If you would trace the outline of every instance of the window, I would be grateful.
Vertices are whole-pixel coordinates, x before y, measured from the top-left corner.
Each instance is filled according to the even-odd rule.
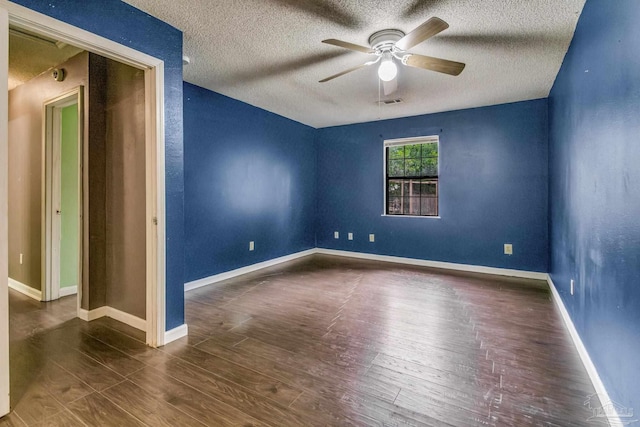
[[[438,164],[439,140],[437,136],[385,141],[384,145],[385,153],[385,214],[390,215],[429,216],[438,216]]]

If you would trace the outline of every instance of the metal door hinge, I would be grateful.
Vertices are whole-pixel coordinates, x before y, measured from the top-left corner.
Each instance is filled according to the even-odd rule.
[[[157,226],[158,224],[158,219],[157,217],[153,217],[153,224]]]

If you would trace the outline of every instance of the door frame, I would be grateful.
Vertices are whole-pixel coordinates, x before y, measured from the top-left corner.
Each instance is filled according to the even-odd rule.
[[[47,100],[43,103],[43,111],[44,157],[43,172],[44,182],[43,189],[45,202],[43,212],[43,251],[42,264],[43,301],[49,301],[58,299],[60,295],[60,245],[55,243],[61,236],[59,207],[61,194],[60,180],[55,178],[61,170],[60,157],[61,145],[61,110],[68,106],[77,105],[78,113],[78,162],[76,166],[79,184],[77,189],[79,198],[78,203],[80,220],[79,224],[78,259],[78,308],[79,310],[82,295],[83,235],[84,228],[83,221],[86,216],[83,209],[83,180],[84,126],[84,110],[83,87],[79,86],[74,89],[54,98]]]
[[[0,0],[0,285],[0,416],[9,412],[9,347],[8,324],[8,234],[7,225],[8,203],[8,85],[8,38],[9,24],[45,35],[145,71],[145,113],[146,195],[146,253],[147,267],[146,300],[146,340],[148,345],[154,347],[163,345],[165,340],[165,291],[166,275],[165,234],[165,146],[164,123],[164,61],[74,26],[5,0]]]
[[[10,399],[9,394],[10,390],[9,373],[9,324],[8,301],[8,80],[8,33],[9,15],[6,9],[0,8],[0,317],[0,417],[10,412]]]

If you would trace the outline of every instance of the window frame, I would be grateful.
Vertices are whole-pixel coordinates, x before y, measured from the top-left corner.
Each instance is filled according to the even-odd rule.
[[[440,146],[439,135],[424,136],[383,140],[383,147],[383,211],[382,216],[386,217],[409,218],[421,218],[440,219]],[[437,215],[420,215],[398,214],[388,214],[388,202],[389,198],[388,189],[388,183],[389,179],[387,175],[387,149],[390,147],[408,145],[425,144],[427,143],[436,143],[438,148],[438,155],[437,160],[438,168],[438,172],[436,180],[437,196]]]

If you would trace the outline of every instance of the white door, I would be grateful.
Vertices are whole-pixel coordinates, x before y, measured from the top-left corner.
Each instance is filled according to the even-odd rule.
[[[43,301],[55,300],[60,297],[77,293],[80,288],[80,280],[82,276],[81,265],[82,229],[81,225],[82,217],[82,179],[81,174],[82,144],[82,89],[81,87],[45,103],[44,109],[45,119],[45,159],[46,164],[45,209],[45,285],[43,295]]]

